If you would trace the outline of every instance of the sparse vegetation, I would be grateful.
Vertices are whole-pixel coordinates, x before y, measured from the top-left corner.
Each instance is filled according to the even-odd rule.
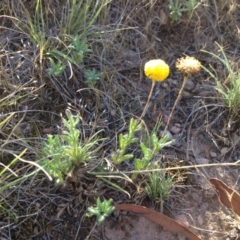
[[[146,191],[148,196],[152,199],[158,202],[160,201],[160,202],[167,198],[170,194],[172,187],[173,189],[174,183],[173,177],[165,176],[167,175],[163,172],[150,172],[149,175],[149,180],[146,185]]]
[[[221,76],[217,76],[219,75],[214,69],[210,70],[208,68],[204,67],[204,68],[209,74],[216,82],[217,89],[220,94],[221,98],[224,100],[226,105],[229,109],[231,113],[235,116],[239,114],[240,98],[239,94],[240,88],[240,73],[237,66],[237,68],[235,71],[235,66],[232,66],[225,53],[223,47],[216,43],[219,49],[222,56],[218,56],[218,55],[211,52],[205,51],[203,51],[209,54],[215,58],[225,67],[227,71],[226,75],[223,76],[225,81],[221,80]]]
[[[170,17],[173,23],[174,22],[178,22],[181,17],[183,15],[181,14],[186,12],[190,18],[191,17],[194,11],[200,4],[198,0],[186,0],[182,1],[176,0],[170,0],[168,6],[168,7],[170,11]]]
[[[239,232],[233,216],[229,213],[230,225],[224,216],[216,220],[219,215],[228,213],[215,208],[221,204],[212,197],[209,202],[205,192],[209,190],[209,178],[221,177],[238,190],[239,162],[239,91],[240,87],[239,54],[240,5],[237,0],[223,1],[172,0],[168,1],[108,0],[101,1],[85,0],[50,1],[44,0],[0,0],[0,147],[0,239],[84,239],[94,235],[101,239],[98,226],[106,220],[106,229],[111,218],[105,219],[115,210],[114,204],[129,203],[154,208],[169,216],[186,214],[189,226],[194,223],[194,231],[204,239],[238,238]],[[195,65],[196,74],[190,74],[183,60],[187,60],[192,71]],[[203,196],[208,205],[203,212],[200,207]],[[150,59],[157,59],[158,70]],[[114,214],[114,218],[123,218]],[[211,211],[212,216],[205,215]]]
[[[112,199],[106,200],[105,199],[102,203],[100,199],[101,198],[97,198],[96,205],[96,207],[88,207],[86,215],[88,217],[96,216],[97,217],[96,222],[97,226],[98,225],[102,224],[105,219],[114,211],[114,206],[112,206]]]
[[[72,170],[77,167],[84,163],[88,162],[94,158],[95,154],[99,149],[98,143],[101,140],[97,138],[99,132],[96,133],[89,137],[90,138],[86,141],[81,140],[82,137],[80,131],[77,127],[80,121],[80,116],[74,116],[67,110],[67,119],[62,119],[64,124],[63,131],[61,135],[60,134],[55,136],[49,135],[46,143],[44,143],[42,161],[42,166],[48,171],[50,175],[56,179],[56,184],[63,184],[64,181],[63,176],[66,175],[70,175]]]
[[[169,135],[165,135],[165,136],[160,138],[158,137],[157,136],[156,132],[152,132],[144,141],[140,143],[140,147],[142,152],[142,157],[140,158],[135,158],[134,160],[134,164],[135,170],[142,171],[140,170],[145,170],[151,168],[152,166],[151,160],[153,160],[156,155],[165,147],[173,143],[173,141],[169,141],[168,136]],[[133,174],[133,179],[137,178],[136,177],[136,174]]]
[[[138,138],[134,136],[134,134],[142,129],[142,125],[140,121],[140,124],[137,120],[131,119],[129,126],[129,132],[125,134],[120,134],[119,137],[119,147],[116,152],[117,153],[113,153],[111,156],[112,159],[114,164],[119,164],[124,161],[132,159],[134,156],[132,153],[128,154],[126,154],[127,147],[129,147],[129,145],[137,142],[138,140]]]

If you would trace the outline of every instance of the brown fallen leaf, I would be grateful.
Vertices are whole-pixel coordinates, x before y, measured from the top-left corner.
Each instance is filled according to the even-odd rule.
[[[215,187],[218,191],[218,194],[221,202],[226,206],[231,209],[240,216],[240,195],[234,190],[225,185],[223,182],[218,179],[214,178],[211,178],[210,181]]]
[[[189,229],[176,221],[162,214],[151,209],[133,204],[120,204],[115,206],[115,209],[118,210],[129,211],[134,213],[139,214],[152,221],[160,225],[166,229],[167,230],[176,233],[181,233],[188,237],[191,240],[201,240],[201,238],[194,233]]]
[[[168,23],[168,18],[164,10],[162,8],[160,11],[160,18],[161,22],[163,25],[167,25]]]

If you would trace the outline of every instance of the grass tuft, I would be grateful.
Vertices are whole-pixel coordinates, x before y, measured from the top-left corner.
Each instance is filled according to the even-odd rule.
[[[222,56],[218,56],[218,55],[211,52],[206,51],[202,51],[205,52],[209,54],[218,60],[226,68],[227,72],[226,78],[223,80],[220,79],[220,77],[216,71],[212,68],[213,72],[205,67],[203,67],[208,74],[215,80],[217,87],[217,89],[225,103],[228,108],[233,115],[238,115],[240,111],[239,107],[240,105],[240,98],[239,94],[240,88],[240,72],[237,70],[235,71],[229,60],[226,55],[223,47],[217,43],[216,44],[219,49]]]

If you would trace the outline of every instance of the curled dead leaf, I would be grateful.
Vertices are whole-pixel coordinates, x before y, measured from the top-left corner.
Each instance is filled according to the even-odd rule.
[[[211,178],[210,181],[215,187],[217,189],[220,200],[224,205],[231,209],[240,216],[240,195],[234,190],[225,185],[223,182],[218,179],[214,178]]]
[[[164,215],[151,209],[133,204],[120,204],[115,206],[115,209],[118,210],[129,211],[134,213],[139,214],[152,221],[160,225],[170,232],[179,233],[181,233],[188,237],[191,240],[201,240],[201,238],[194,233],[189,229],[176,221],[175,220]]]

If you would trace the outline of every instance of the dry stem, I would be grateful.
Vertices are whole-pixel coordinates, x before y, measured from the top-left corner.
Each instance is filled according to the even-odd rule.
[[[168,119],[167,122],[166,126],[165,127],[162,135],[164,136],[164,135],[168,128],[172,117],[174,111],[180,99],[185,85],[188,78],[188,76],[184,76],[183,82],[181,88],[179,92],[176,100],[170,114]]]
[[[155,85],[155,81],[152,81],[152,84],[150,92],[148,98],[147,102],[143,111],[140,117],[141,120],[145,115],[147,110],[147,109],[149,105],[150,98],[152,97],[153,90]]]

